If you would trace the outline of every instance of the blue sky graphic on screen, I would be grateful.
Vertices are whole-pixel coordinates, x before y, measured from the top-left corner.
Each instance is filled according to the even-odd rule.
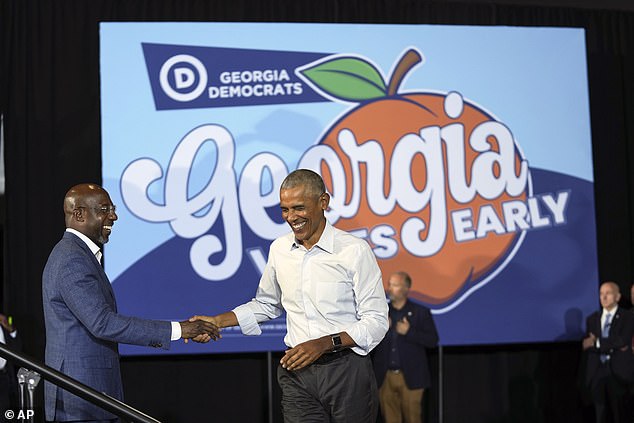
[[[287,172],[302,166],[321,173],[333,198],[326,217],[335,225],[369,241],[386,279],[392,271],[405,270],[413,276],[412,298],[432,309],[443,345],[557,341],[581,338],[583,317],[597,307],[597,273],[591,146],[584,36],[583,29],[397,25],[273,24],[226,23],[101,23],[101,51],[103,180],[120,214],[106,249],[106,266],[123,314],[180,321],[194,314],[217,314],[253,298],[272,240],[290,230],[280,217],[278,189]],[[265,323],[261,337],[244,337],[238,328],[225,329],[221,341],[204,345],[175,343],[169,353],[188,353],[283,350],[284,318]],[[137,347],[122,346],[123,354],[166,353]]]

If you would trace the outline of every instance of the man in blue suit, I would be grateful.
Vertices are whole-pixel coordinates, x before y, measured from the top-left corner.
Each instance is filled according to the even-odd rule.
[[[187,339],[202,335],[207,339],[218,339],[218,328],[214,325],[204,321],[188,322],[175,322],[148,320],[118,314],[114,295],[110,282],[101,265],[102,247],[108,240],[117,216],[109,195],[103,188],[94,184],[81,184],[70,189],[64,198],[64,207],[66,230],[63,237],[52,250],[44,270],[42,286],[46,335],[46,364],[95,389],[119,400],[124,399],[119,364],[118,343],[124,343],[168,349],[171,340]],[[116,416],[50,383],[45,384],[45,409],[47,421],[118,422]]]
[[[379,393],[381,412],[385,423],[422,423],[422,402],[424,390],[432,385],[427,358],[426,349],[436,347],[438,342],[438,334],[429,309],[408,300],[408,294],[411,287],[411,277],[405,272],[397,272],[390,276],[388,283],[388,294],[390,298],[389,311],[390,328],[384,338],[374,351],[373,362]]]

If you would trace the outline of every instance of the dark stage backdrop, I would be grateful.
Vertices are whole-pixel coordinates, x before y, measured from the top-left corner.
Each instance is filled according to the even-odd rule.
[[[4,240],[2,264],[4,311],[13,315],[22,335],[27,354],[42,359],[45,344],[40,287],[41,272],[48,253],[63,233],[62,197],[69,186],[82,181],[100,181],[101,167],[99,76],[99,21],[202,21],[399,23],[546,26],[570,26],[586,28],[595,177],[599,278],[616,280],[625,291],[632,281],[632,206],[634,174],[631,169],[634,113],[634,13],[545,7],[529,7],[402,0],[358,0],[280,1],[234,0],[230,2],[203,0],[124,0],[60,1],[0,0],[0,111],[5,117],[6,219],[3,223]],[[567,343],[453,348],[444,350],[444,422],[500,422],[583,421],[588,414],[577,386],[580,343]],[[123,369],[128,401],[152,415],[169,422],[217,421],[222,422],[267,422],[267,354],[149,358],[124,358]],[[430,421],[436,421],[439,411],[435,405],[439,390],[434,386],[425,402]],[[274,381],[273,416],[280,422],[278,392]]]

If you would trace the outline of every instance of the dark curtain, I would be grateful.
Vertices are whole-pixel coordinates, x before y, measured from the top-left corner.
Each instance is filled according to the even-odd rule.
[[[0,0],[0,112],[5,118],[6,220],[2,222],[6,243],[3,247],[3,311],[13,315],[29,355],[42,359],[45,341],[40,288],[41,272],[49,252],[63,232],[62,199],[66,190],[75,183],[101,180],[99,70],[99,21],[234,21],[499,25],[584,27],[586,32],[594,163],[599,269],[601,280],[614,279],[628,293],[632,278],[632,206],[634,173],[631,169],[634,113],[634,13],[543,7],[528,7],[407,0],[225,0],[66,0],[62,1]],[[553,344],[447,348],[443,351],[443,414],[445,422],[502,422],[585,421],[586,411],[577,384],[580,350],[578,342]],[[123,367],[128,402],[168,422],[215,421],[268,421],[267,390],[268,364],[266,354],[158,358],[124,358]],[[424,402],[429,421],[436,421],[441,411],[435,406],[441,391],[434,385]],[[274,401],[273,417],[279,421],[279,401]],[[273,380],[274,398],[280,395]],[[437,376],[439,368],[436,360],[433,371]]]

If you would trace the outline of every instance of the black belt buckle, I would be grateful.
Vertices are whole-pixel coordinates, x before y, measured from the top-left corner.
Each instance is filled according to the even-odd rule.
[[[349,354],[353,352],[351,349],[347,348],[340,351],[330,353],[326,353],[321,356],[316,360],[315,359],[314,364],[323,365],[323,364],[327,364],[331,362]]]

